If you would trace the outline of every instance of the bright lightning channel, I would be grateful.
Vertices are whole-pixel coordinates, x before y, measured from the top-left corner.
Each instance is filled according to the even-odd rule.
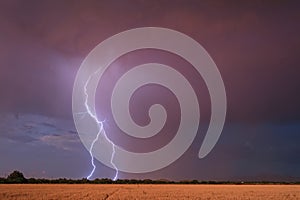
[[[114,168],[116,172],[114,177],[113,179],[114,181],[117,180],[118,176],[118,169],[116,165],[115,165],[113,161],[115,153],[115,145],[107,136],[103,126],[104,121],[99,121],[96,115],[91,110],[89,105],[88,104],[88,100],[89,96],[87,92],[87,87],[93,75],[97,73],[98,71],[95,72],[95,73],[90,76],[85,84],[84,89],[85,97],[85,104],[86,112],[83,114],[87,114],[91,116],[98,125],[99,130],[95,138],[91,144],[89,151],[91,158],[91,163],[93,167],[92,171],[90,173],[87,177],[87,179],[90,179],[96,169],[96,165],[94,163],[93,149],[94,145],[98,140],[101,133],[103,133],[103,134],[105,138],[112,146],[113,152],[112,150],[111,161],[110,159],[111,164]]]

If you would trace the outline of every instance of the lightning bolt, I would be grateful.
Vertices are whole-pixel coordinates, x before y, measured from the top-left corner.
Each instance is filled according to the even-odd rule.
[[[95,138],[91,144],[89,151],[91,158],[91,163],[93,167],[92,171],[90,173],[87,177],[87,179],[90,179],[96,169],[96,165],[94,163],[93,149],[95,144],[98,140],[101,133],[103,133],[103,134],[105,138],[112,146],[113,152],[112,150],[111,161],[110,159],[111,164],[114,168],[116,172],[115,171],[115,175],[113,179],[114,181],[117,180],[118,176],[118,172],[119,172],[117,167],[114,163],[113,161],[115,153],[115,144],[108,138],[103,126],[103,122],[104,124],[105,120],[100,122],[96,115],[96,113],[94,114],[90,108],[90,107],[88,104],[88,100],[89,96],[87,91],[87,87],[93,75],[94,75],[99,71],[97,71],[90,76],[85,84],[84,88],[85,100],[85,104],[86,112],[78,113],[79,114],[87,114],[91,117],[92,117],[95,122],[97,123],[99,131],[98,132]]]

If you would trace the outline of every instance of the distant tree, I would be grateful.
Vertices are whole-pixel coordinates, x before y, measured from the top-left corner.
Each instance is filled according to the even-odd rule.
[[[24,177],[23,173],[20,172],[15,170],[16,171],[14,171],[10,174],[8,175],[7,180],[8,182],[15,183],[24,183],[28,180]]]
[[[84,179],[81,179],[80,183],[85,184],[91,182],[86,178],[82,178]]]
[[[145,179],[141,182],[144,184],[151,184],[153,181],[150,179]]]
[[[6,179],[4,178],[0,178],[0,183],[6,183]]]
[[[29,178],[28,180],[27,178],[27,183],[29,183],[33,184],[37,183],[37,180],[34,178]]]

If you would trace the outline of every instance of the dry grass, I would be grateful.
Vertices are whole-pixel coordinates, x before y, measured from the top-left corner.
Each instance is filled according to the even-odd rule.
[[[50,199],[112,199],[212,199],[253,199],[257,200],[262,199],[273,199],[277,200],[292,199],[300,199],[300,185],[86,185],[69,185],[59,184],[61,185],[35,184],[21,185],[15,184],[17,185],[0,185],[0,199],[31,199],[35,200]]]

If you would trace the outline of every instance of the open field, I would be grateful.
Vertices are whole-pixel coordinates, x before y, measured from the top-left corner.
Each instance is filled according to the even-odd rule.
[[[273,199],[277,200],[292,199],[300,199],[300,185],[94,185],[86,184],[82,185],[52,184],[26,184],[22,185],[18,184],[12,185],[0,185],[0,199],[29,199],[38,200],[47,199],[51,200],[58,199],[137,199],[214,199]]]

